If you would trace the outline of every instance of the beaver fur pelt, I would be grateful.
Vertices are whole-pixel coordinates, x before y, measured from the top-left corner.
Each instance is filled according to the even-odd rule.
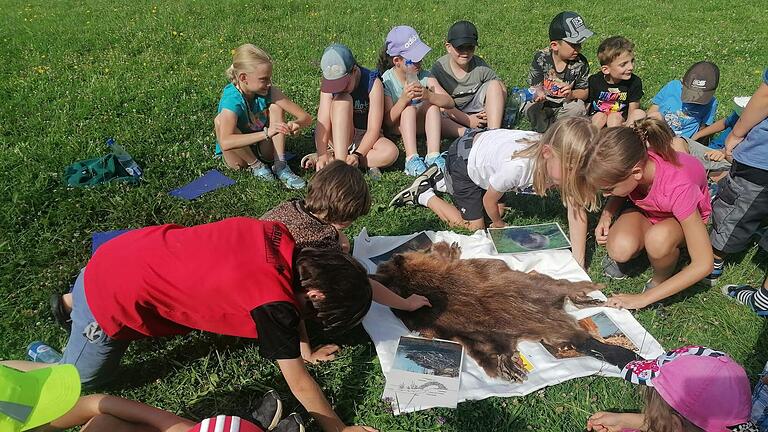
[[[628,362],[637,358],[633,351],[600,342],[579,326],[575,318],[565,312],[563,307],[566,297],[576,306],[598,305],[603,303],[586,295],[590,292],[602,287],[589,282],[573,282],[555,279],[535,272],[527,273],[511,270],[504,261],[493,259],[459,259],[460,251],[457,245],[441,242],[433,245],[431,250],[397,254],[377,267],[376,279],[404,297],[417,293],[428,298],[432,305],[412,312],[393,310],[409,329],[420,332],[423,336],[454,340],[462,344],[470,356],[476,360],[489,376],[515,381],[523,381],[527,373],[520,360],[517,345],[520,340],[540,342],[556,350],[572,349],[622,367]]]

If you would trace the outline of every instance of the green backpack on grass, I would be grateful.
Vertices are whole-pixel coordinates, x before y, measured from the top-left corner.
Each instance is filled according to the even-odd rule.
[[[140,178],[129,174],[119,161],[117,155],[110,153],[101,157],[97,158],[79,161],[67,166],[64,173],[64,181],[68,187],[85,187],[116,180],[135,184],[139,182]]]

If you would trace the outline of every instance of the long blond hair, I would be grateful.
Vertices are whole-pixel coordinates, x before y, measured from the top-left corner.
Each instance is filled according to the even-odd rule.
[[[594,195],[602,187],[614,185],[629,177],[635,165],[644,166],[648,158],[648,149],[652,150],[666,160],[676,165],[678,164],[676,153],[671,144],[675,134],[664,121],[650,118],[636,121],[632,127],[620,126],[603,129],[591,150],[583,168],[584,179]]]
[[[264,50],[252,44],[244,44],[233,50],[233,60],[231,65],[225,70],[225,75],[232,84],[238,84],[238,75],[243,72],[248,72],[252,71],[258,66],[264,64],[272,64],[272,59]]]
[[[561,162],[561,184],[559,185],[563,205],[576,205],[583,206],[591,210],[597,209],[597,198],[594,193],[584,195],[579,167],[583,165],[586,153],[598,135],[599,130],[586,118],[565,118],[557,121],[539,138],[538,142],[514,154],[515,157],[528,157],[534,159],[533,187],[537,195],[544,196],[550,184],[546,161],[543,152],[544,146],[548,145]]]

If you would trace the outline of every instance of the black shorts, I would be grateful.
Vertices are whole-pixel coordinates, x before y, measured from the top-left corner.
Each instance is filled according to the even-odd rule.
[[[485,213],[483,203],[483,197],[486,190],[474,183],[468,174],[467,167],[468,156],[472,146],[474,136],[483,129],[468,129],[466,133],[451,144],[447,152],[446,161],[446,180],[448,191],[452,196],[455,207],[459,209],[464,220],[469,221],[485,218]]]

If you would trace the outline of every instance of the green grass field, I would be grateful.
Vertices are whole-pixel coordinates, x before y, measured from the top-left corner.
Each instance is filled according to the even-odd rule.
[[[690,64],[701,59],[715,60],[721,67],[720,116],[728,115],[731,97],[752,94],[768,61],[765,38],[768,28],[765,3],[744,0],[695,2],[640,0],[631,3],[498,1],[359,2],[348,0],[306,2],[220,1],[147,2],[0,0],[0,336],[0,359],[21,359],[27,342],[40,339],[62,348],[67,336],[53,323],[46,300],[51,292],[63,292],[89,257],[91,232],[164,223],[198,224],[236,215],[258,216],[276,204],[299,194],[255,180],[244,173],[227,172],[238,184],[189,203],[167,196],[167,192],[222,164],[212,158],[214,143],[212,122],[233,48],[248,41],[263,47],[276,59],[274,83],[312,114],[316,111],[319,89],[319,57],[328,42],[348,43],[361,63],[372,67],[388,29],[399,24],[411,24],[433,49],[425,61],[429,65],[443,53],[442,41],[449,25],[460,18],[474,21],[480,30],[480,54],[495,68],[508,86],[523,84],[533,51],[548,44],[547,27],[552,16],[563,9],[579,10],[597,36],[586,42],[584,51],[596,70],[596,49],[602,37],[621,34],[637,43],[637,74],[644,79],[644,107],[664,82],[681,76]],[[617,379],[589,377],[550,387],[523,398],[491,399],[460,404],[457,410],[433,410],[393,418],[380,402],[384,379],[371,344],[362,333],[351,339],[338,361],[310,368],[345,422],[372,425],[382,430],[509,431],[579,431],[593,410],[639,407],[634,387]],[[195,419],[220,413],[247,414],[254,399],[271,386],[287,397],[291,394],[275,365],[260,358],[256,346],[244,340],[194,333],[184,338],[136,342],[129,351],[119,380],[108,392],[143,401]],[[636,313],[637,318],[667,349],[686,343],[704,344],[730,352],[755,377],[768,357],[768,327],[744,308],[721,295],[719,289],[696,286],[668,302],[664,316],[648,310]],[[105,138],[113,137],[127,148],[145,169],[145,179],[137,188],[114,183],[90,189],[63,188],[60,174],[68,163],[105,154]],[[365,226],[372,235],[394,235],[444,227],[427,209],[385,209],[390,196],[409,182],[400,164],[371,186],[375,204],[371,212],[346,231],[351,237]],[[505,221],[515,225],[553,221],[566,225],[565,214],[557,199],[515,198]],[[768,264],[766,254],[754,248],[729,260],[722,283],[759,282]],[[605,280],[599,268],[603,251],[590,247],[590,276],[606,285],[606,292],[639,292],[649,272],[619,283]],[[312,148],[309,131],[288,144],[300,156]],[[300,408],[295,400],[288,398],[288,410]]]

